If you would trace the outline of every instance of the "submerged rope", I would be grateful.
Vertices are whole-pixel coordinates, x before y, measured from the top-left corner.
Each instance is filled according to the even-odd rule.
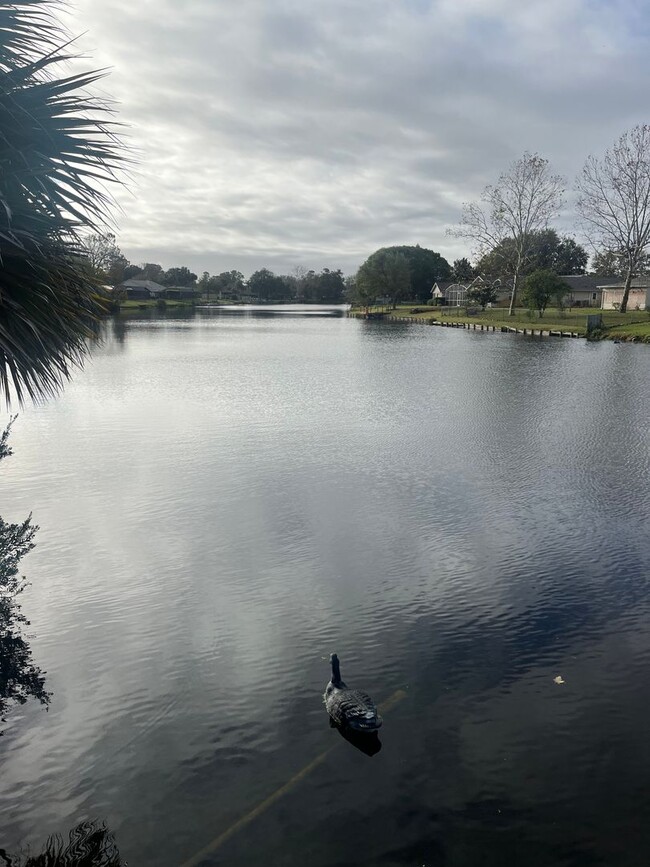
[[[323,762],[326,758],[340,743],[336,743],[321,753],[268,797],[234,823],[189,859],[182,863],[181,867],[198,867],[206,856],[214,853],[229,839],[259,816],[286,794]],[[408,694],[400,688],[379,706],[379,711],[384,713],[395,707]]]

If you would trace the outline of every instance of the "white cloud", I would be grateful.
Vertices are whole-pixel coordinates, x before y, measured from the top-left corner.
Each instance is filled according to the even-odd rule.
[[[131,140],[140,153],[139,174],[132,195],[121,194],[120,245],[130,258],[216,271],[236,267],[248,272],[263,265],[284,271],[296,263],[353,269],[373,250],[386,243],[422,243],[452,258],[467,251],[444,235],[446,227],[457,220],[461,202],[478,196],[484,186],[526,149],[542,152],[560,172],[574,176],[587,153],[604,149],[628,126],[644,120],[648,26],[637,1],[550,0],[543,4],[504,0],[410,0],[398,4],[379,0],[301,0],[219,0],[148,0],[141,2],[82,0],[68,24],[76,31],[90,31],[83,41],[97,65],[114,67],[104,87],[120,101],[120,119],[131,125]]]

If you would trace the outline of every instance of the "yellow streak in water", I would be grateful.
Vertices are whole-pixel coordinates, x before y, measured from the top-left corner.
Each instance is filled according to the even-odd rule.
[[[184,862],[180,867],[198,867],[205,857],[213,853],[218,849],[229,839],[259,816],[286,794],[323,762],[328,755],[339,745],[335,744],[320,754],[268,797],[234,823],[193,856]],[[381,714],[391,710],[408,694],[403,690],[399,689],[380,705],[378,709]]]

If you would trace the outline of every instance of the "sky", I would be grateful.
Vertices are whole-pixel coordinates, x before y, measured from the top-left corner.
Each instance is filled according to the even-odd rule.
[[[93,66],[111,69],[97,90],[115,99],[136,164],[126,187],[117,191],[116,236],[129,261],[188,266],[198,273],[239,269],[246,275],[261,267],[288,274],[295,266],[340,268],[350,274],[379,246],[420,243],[452,259],[473,253],[470,243],[448,236],[447,229],[458,222],[463,203],[479,199],[482,190],[526,150],[542,154],[567,180],[566,204],[555,225],[561,230],[577,234],[570,188],[588,153],[602,154],[630,126],[649,121],[650,15],[644,0],[319,0],[74,0],[64,21]]]

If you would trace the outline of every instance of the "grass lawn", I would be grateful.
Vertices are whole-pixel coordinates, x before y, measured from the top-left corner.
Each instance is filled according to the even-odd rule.
[[[587,315],[592,314],[602,314],[605,330],[601,336],[605,338],[635,339],[650,343],[650,313],[643,311],[632,311],[622,314],[615,311],[604,311],[594,308],[577,308],[569,310],[559,310],[555,308],[548,308],[541,319],[526,308],[516,308],[514,316],[509,316],[507,308],[493,308],[481,311],[476,315],[468,315],[465,308],[426,307],[410,305],[400,305],[394,310],[387,311],[388,316],[427,322],[431,320],[493,326],[497,328],[505,327],[551,331],[574,332],[584,335],[586,330]],[[415,308],[424,312],[411,313]]]
[[[143,299],[141,300],[132,299],[119,302],[120,311],[136,310],[141,309],[157,309],[157,299]],[[165,304],[166,308],[194,306],[194,302],[189,300],[172,300],[166,299]]]
[[[645,343],[650,343],[650,317],[645,323],[623,324],[617,325],[609,328],[607,333],[603,336],[610,339],[626,339],[635,338]]]

